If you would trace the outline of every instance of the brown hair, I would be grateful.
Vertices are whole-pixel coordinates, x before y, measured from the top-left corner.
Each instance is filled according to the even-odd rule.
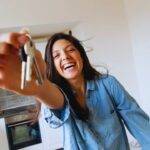
[[[85,81],[93,80],[100,76],[101,74],[92,67],[87,56],[85,51],[80,41],[71,35],[66,34],[62,33],[56,33],[49,39],[47,44],[46,47],[45,55],[45,59],[47,66],[47,78],[52,82],[58,85],[64,92],[67,96],[69,101],[70,109],[71,107],[71,112],[80,119],[84,121],[88,119],[89,113],[88,108],[84,109],[79,105],[69,83],[61,76],[59,74],[56,69],[54,65],[54,62],[52,54],[52,50],[54,43],[58,40],[63,39],[68,41],[74,45],[75,47],[79,52],[83,61],[83,73]]]

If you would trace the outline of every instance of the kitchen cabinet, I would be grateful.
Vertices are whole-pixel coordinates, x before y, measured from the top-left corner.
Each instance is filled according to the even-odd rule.
[[[56,129],[50,128],[49,124],[45,121],[43,111],[43,110],[42,108],[41,115],[41,116],[39,120],[41,132],[42,142],[44,149],[45,150],[51,150],[58,149],[63,147],[63,132],[62,127],[60,127]]]
[[[7,137],[5,125],[5,121],[4,118],[0,118],[0,150],[2,147],[2,150],[9,150]]]

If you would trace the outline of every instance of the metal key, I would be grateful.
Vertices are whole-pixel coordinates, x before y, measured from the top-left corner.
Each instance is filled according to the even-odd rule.
[[[22,63],[22,75],[21,80],[22,78],[21,83],[21,89],[23,89],[26,84],[26,81],[31,81],[32,77],[32,68],[34,68],[36,74],[36,78],[38,82],[38,84],[42,85],[41,84],[43,83],[43,79],[41,73],[41,72],[38,66],[37,61],[35,57],[35,46],[30,36],[28,34],[29,40],[24,46],[24,50],[26,57],[27,55],[26,59],[26,63],[25,64],[23,60]]]
[[[42,85],[43,83],[43,78],[41,74],[41,72],[38,66],[36,58],[34,56],[33,61],[33,63],[36,75],[37,80],[39,85]]]
[[[33,44],[31,40],[28,40],[30,41],[26,42],[24,46],[25,52],[27,56],[27,60],[26,73],[26,81],[31,81],[32,71],[33,61],[34,57],[35,53],[34,55],[35,50],[35,46]]]
[[[37,63],[37,61],[35,57],[35,46],[32,40],[31,41],[31,37],[30,36],[30,40],[26,43],[24,47],[25,49],[25,51],[27,55],[27,61],[26,80],[29,81],[31,80],[32,71],[32,67],[34,67],[36,75],[37,80],[39,84],[42,84],[43,83],[43,79]]]
[[[20,55],[22,63],[21,77],[21,89],[25,89],[24,88],[26,84],[26,70],[27,60],[27,56],[24,49],[24,47],[23,45],[20,49]]]

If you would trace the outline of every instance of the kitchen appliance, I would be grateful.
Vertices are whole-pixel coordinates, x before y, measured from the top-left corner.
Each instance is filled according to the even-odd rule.
[[[18,114],[10,116],[5,118],[6,126],[7,136],[9,145],[9,149],[11,150],[15,150],[19,149],[36,144],[40,143],[42,142],[41,137],[40,129],[39,124],[39,122],[36,122],[36,123],[32,125],[31,122],[32,122],[31,117],[32,115],[27,111],[23,111]]]

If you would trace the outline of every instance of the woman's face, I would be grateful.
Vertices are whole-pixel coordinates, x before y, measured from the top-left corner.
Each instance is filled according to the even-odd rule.
[[[61,76],[68,80],[75,79],[77,79],[82,76],[83,62],[81,56],[79,52],[75,47],[73,44],[66,40],[62,39],[57,41],[56,41],[53,46],[52,55],[54,60],[54,64],[56,68],[56,69]]]

